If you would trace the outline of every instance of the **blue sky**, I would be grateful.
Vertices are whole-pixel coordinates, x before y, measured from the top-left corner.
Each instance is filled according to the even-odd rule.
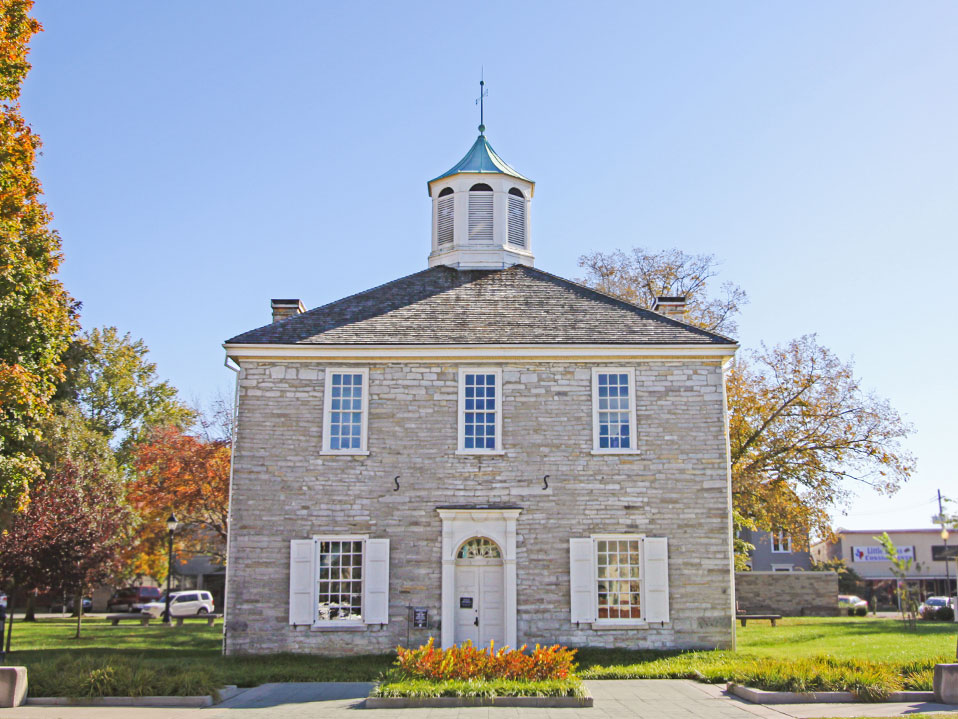
[[[811,331],[842,357],[853,358],[865,385],[888,397],[917,429],[908,446],[919,456],[919,472],[893,500],[863,492],[837,524],[852,528],[927,526],[937,487],[958,499],[958,477],[952,459],[954,423],[958,242],[958,4],[950,2],[666,3],[354,3],[221,1],[148,3],[41,0],[34,12],[46,28],[34,41],[23,112],[46,143],[38,171],[64,243],[63,281],[83,304],[84,327],[114,325],[146,341],[161,372],[189,398],[204,400],[232,385],[220,344],[234,334],[268,322],[270,297],[300,297],[310,308],[425,267],[429,244],[429,206],[425,182],[458,162],[476,136],[479,67],[487,81],[486,135],[505,160],[538,183],[530,217],[537,267],[575,279],[581,253],[639,245],[718,255],[723,278],[739,283],[751,297],[739,324],[743,346],[781,342]]]

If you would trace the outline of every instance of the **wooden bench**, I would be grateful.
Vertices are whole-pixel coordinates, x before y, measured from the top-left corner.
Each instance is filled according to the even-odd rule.
[[[747,623],[747,620],[770,620],[772,627],[776,626],[776,621],[782,618],[781,615],[769,614],[738,614],[735,618],[741,622],[741,626],[745,627]]]
[[[117,626],[120,621],[125,620],[138,620],[144,626],[148,625],[152,618],[149,614],[143,613],[124,613],[120,614],[113,614],[106,617],[111,623],[113,626]]]
[[[213,626],[216,620],[222,618],[222,614],[208,613],[210,614],[201,614],[185,616],[178,616],[173,618],[176,620],[176,626],[182,626],[184,621],[188,619],[202,619],[207,621],[208,626]]]

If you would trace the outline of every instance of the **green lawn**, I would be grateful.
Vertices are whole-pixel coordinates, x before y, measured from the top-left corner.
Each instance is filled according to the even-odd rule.
[[[392,664],[393,656],[385,655],[341,659],[289,654],[264,657],[221,657],[221,628],[193,622],[179,628],[125,623],[115,627],[101,619],[86,619],[81,640],[74,639],[73,620],[43,619],[36,623],[15,622],[10,663],[29,666],[32,696],[92,696],[118,694],[203,694],[228,684],[248,686],[277,681],[373,681]],[[686,654],[616,650],[581,649],[578,659],[585,678],[612,678],[621,676],[690,677],[706,681],[743,680],[755,686],[808,688],[843,685],[860,686],[865,695],[875,686],[876,696],[899,685],[920,688],[930,686],[930,668],[937,661],[953,661],[958,626],[948,623],[920,623],[916,632],[905,630],[897,619],[845,618],[784,618],[776,628],[758,621],[738,630],[738,652],[698,652]]]
[[[785,657],[813,656],[823,654],[838,658],[865,659],[880,661],[908,661],[948,654],[954,661],[958,624],[942,622],[919,622],[915,632],[904,631],[900,620],[866,617],[829,617],[825,618],[783,618],[774,629],[766,622],[752,622],[746,627],[737,627],[737,648],[739,652],[762,656]]]

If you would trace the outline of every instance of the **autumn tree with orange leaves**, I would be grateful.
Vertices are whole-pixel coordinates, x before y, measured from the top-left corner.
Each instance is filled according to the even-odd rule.
[[[127,500],[142,520],[137,546],[132,548],[129,559],[133,571],[162,579],[166,570],[164,565],[166,533],[165,521],[172,511],[181,523],[176,535],[178,557],[209,555],[224,561],[227,534],[230,464],[230,441],[228,437],[216,436],[210,431],[211,423],[203,419],[198,433],[189,433],[172,426],[153,428],[143,443],[137,446],[134,456],[135,476],[128,485]]]
[[[735,526],[787,531],[799,543],[812,532],[824,537],[830,535],[830,510],[846,505],[855,484],[891,495],[913,472],[914,458],[901,446],[911,429],[887,400],[863,389],[851,363],[843,361],[809,334],[782,345],[740,351],[726,374],[729,421],[733,509]],[[678,250],[652,251],[637,247],[629,252],[594,253],[580,257],[579,263],[586,271],[584,284],[650,309],[659,295],[687,297],[687,323],[726,335],[737,332],[735,318],[746,301],[745,292],[730,282],[714,287],[718,267],[713,255],[689,255]],[[736,541],[736,564],[743,569],[748,545]]]
[[[29,446],[40,438],[40,425],[50,413],[52,397],[63,374],[62,358],[77,327],[75,304],[56,277],[61,258],[61,240],[50,226],[52,216],[41,199],[41,186],[33,172],[40,143],[20,113],[19,101],[21,85],[31,66],[27,60],[29,39],[43,28],[29,14],[33,0],[0,0],[0,499],[22,497],[30,483],[41,477],[41,462]]]

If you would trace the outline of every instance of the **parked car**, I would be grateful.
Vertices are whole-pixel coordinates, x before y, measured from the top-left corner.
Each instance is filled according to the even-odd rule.
[[[0,608],[6,609],[8,605],[8,598],[6,594],[0,591]]]
[[[867,601],[855,595],[838,595],[838,603],[839,609],[846,609],[849,616],[866,616],[868,611],[868,605]]]
[[[170,612],[173,617],[184,616],[204,615],[214,612],[214,606],[212,595],[207,591],[196,590],[190,591],[170,592]],[[155,618],[159,618],[163,616],[166,604],[165,605],[165,595],[158,600],[147,604],[142,608],[142,612],[146,613]]]
[[[74,612],[74,599],[70,598],[65,598],[51,603],[49,611],[52,613],[62,612],[60,613]],[[84,597],[82,600],[82,607],[84,612],[92,611],[92,599],[88,597]]]
[[[116,591],[107,602],[106,608],[108,612],[138,612],[142,610],[143,606],[160,598],[162,593],[158,587],[128,587]]]
[[[943,618],[950,612],[941,612],[942,616],[939,616],[939,611],[945,609],[950,609],[948,598],[944,596],[930,596],[920,605],[918,610],[919,616],[925,619],[934,619]],[[954,618],[952,613],[951,618]]]

